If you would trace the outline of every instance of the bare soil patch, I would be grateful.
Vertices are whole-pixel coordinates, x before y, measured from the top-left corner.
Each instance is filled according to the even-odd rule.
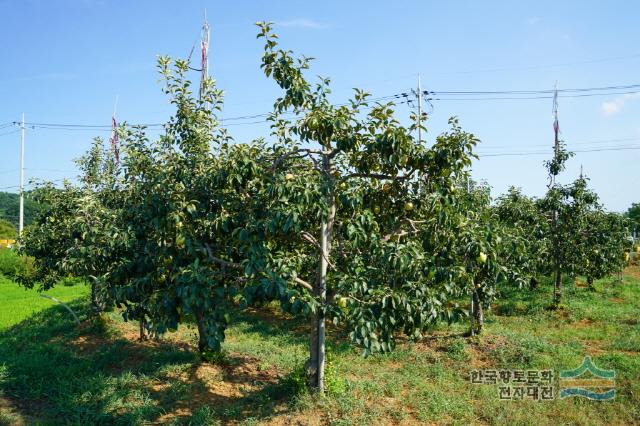
[[[577,328],[581,328],[579,329],[590,327],[594,322],[592,319],[588,318],[584,318],[582,319],[574,322],[570,324],[571,326]]]

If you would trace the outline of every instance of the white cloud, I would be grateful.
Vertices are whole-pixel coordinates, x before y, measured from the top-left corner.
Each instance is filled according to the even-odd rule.
[[[616,114],[619,110],[621,106],[618,102],[614,101],[608,101],[603,103],[602,103],[601,107],[602,113],[606,116],[610,116]]]
[[[295,19],[283,21],[277,21],[277,25],[285,27],[292,27],[312,29],[322,29],[327,27],[327,25],[310,19],[303,18],[299,19]]]
[[[611,101],[607,101],[602,103],[601,108],[602,113],[606,116],[611,116],[619,113],[626,103],[632,100],[640,97],[640,93],[633,93],[631,94],[626,94],[619,96]]]

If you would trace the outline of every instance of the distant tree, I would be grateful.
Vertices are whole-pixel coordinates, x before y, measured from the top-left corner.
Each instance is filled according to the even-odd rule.
[[[549,268],[554,272],[554,306],[559,308],[562,295],[562,276],[570,276],[581,272],[581,265],[594,256],[599,257],[599,252],[589,250],[582,254],[580,248],[590,226],[589,217],[601,209],[597,195],[587,187],[587,179],[580,177],[571,184],[567,185],[554,184],[541,202],[541,206],[548,219],[550,235],[549,234],[550,248]],[[590,276],[595,277],[595,273],[589,272]]]
[[[0,239],[14,239],[16,236],[17,232],[16,228],[13,223],[3,219],[0,219]]]
[[[596,210],[586,215],[586,225],[582,231],[581,238],[577,239],[576,249],[579,254],[578,272],[586,277],[589,289],[594,290],[593,284],[595,279],[600,279],[622,270],[626,263],[624,252],[627,243],[626,238],[629,232],[628,221],[621,215],[617,213],[607,213],[601,210]]]
[[[640,203],[633,203],[631,207],[627,210],[626,215],[630,221],[630,227],[633,232],[635,228],[636,232],[640,232]]]
[[[548,256],[549,245],[548,230],[548,225],[540,211],[537,200],[526,196],[518,188],[510,187],[507,193],[498,198],[495,208],[499,221],[506,229],[507,243],[508,247],[502,255],[504,263],[510,276],[510,281],[521,286],[527,284],[532,289],[537,288],[539,276],[546,275],[550,273],[546,260]]]
[[[467,188],[457,200],[457,212],[462,221],[455,231],[456,235],[452,240],[457,256],[457,263],[463,267],[464,271],[458,278],[458,289],[466,296],[470,296],[470,335],[480,334],[484,324],[484,311],[498,295],[498,284],[505,284],[510,276],[504,264],[508,263],[510,257],[506,255],[511,249],[507,243],[512,239],[507,237],[506,228],[500,223],[496,210],[491,208],[490,186],[485,185],[467,184]]]
[[[560,142],[556,147],[553,158],[545,163],[549,176],[548,191],[539,204],[547,220],[549,247],[548,269],[554,272],[554,296],[553,301],[554,307],[560,307],[562,295],[562,282],[563,276],[571,276],[581,271],[581,266],[593,256],[598,257],[600,252],[588,250],[583,253],[579,249],[590,225],[589,217],[601,209],[597,194],[588,188],[587,178],[581,176],[569,185],[563,185],[556,182],[556,178],[565,168],[565,163],[574,154],[566,150],[564,143]],[[589,271],[588,275],[595,277],[595,271]]]
[[[4,192],[0,192],[0,219],[3,219],[13,224],[17,228],[19,221],[19,194]],[[31,224],[42,208],[41,204],[32,199],[31,192],[25,192],[24,211],[24,223],[26,227]]]

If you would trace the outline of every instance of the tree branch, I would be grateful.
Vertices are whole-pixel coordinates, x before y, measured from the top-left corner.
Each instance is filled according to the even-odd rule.
[[[299,158],[303,158],[308,155],[315,154],[322,154],[320,151],[301,148],[296,149],[283,154],[277,158],[271,168],[272,173],[277,169],[280,164],[288,158],[301,152],[305,152],[306,154]]]
[[[343,177],[344,180],[351,178],[361,177],[378,179],[381,180],[393,180],[397,178],[395,177],[390,175],[374,173],[352,173]]]
[[[407,218],[403,219],[408,222],[415,233],[419,232],[419,228],[418,230],[415,225],[418,224],[426,223],[428,221],[424,220],[414,220]]]
[[[242,265],[238,263],[226,261],[222,259],[215,257],[212,253],[211,248],[208,243],[204,243],[209,259],[214,262],[225,267],[229,267],[235,269],[242,269]],[[301,285],[311,291],[313,290],[313,286],[307,282],[297,277],[292,279],[297,283]]]
[[[409,232],[400,230],[401,229],[396,229],[395,231],[384,236],[382,239],[385,242],[389,241],[391,238],[396,237],[400,237],[405,236],[409,234]]]
[[[377,179],[382,180],[405,180],[411,177],[415,170],[411,170],[411,171],[404,175],[397,176],[393,176],[379,173],[352,173],[345,176],[344,177],[345,180],[350,178],[361,177]]]
[[[293,278],[294,281],[310,291],[313,291],[313,286],[309,283],[297,277]]]
[[[343,151],[337,148],[333,149],[328,155],[328,156],[331,160],[332,159],[340,153],[343,152]]]
[[[229,267],[235,269],[242,269],[242,265],[238,263],[232,262],[227,261],[216,257],[213,254],[211,248],[208,243],[204,243],[209,259],[215,263],[225,267]]]
[[[322,251],[321,247],[317,240],[309,233],[305,231],[301,231],[301,234],[304,239],[308,241],[312,244],[318,249],[325,259],[330,267],[334,270],[336,269],[332,262],[326,257]]]
[[[343,179],[355,178],[358,177],[371,178],[381,180],[403,180],[407,179],[411,176],[409,175],[393,176],[384,174],[376,173],[351,173],[353,174],[345,175]]]
[[[415,234],[421,231],[414,225],[427,222],[425,221],[420,221],[412,220],[408,218],[403,218],[400,222],[394,231],[390,233],[385,235],[382,239],[385,243],[389,240],[394,237],[400,237],[408,235],[411,233]],[[404,222],[408,223],[412,228],[411,232],[402,230],[401,226]]]

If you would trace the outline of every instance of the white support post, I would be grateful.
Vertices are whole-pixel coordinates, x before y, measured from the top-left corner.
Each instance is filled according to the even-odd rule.
[[[24,152],[25,130],[25,123],[24,112],[22,115],[22,119],[20,128],[21,132],[20,145],[20,188],[19,211],[19,235],[21,235],[23,230],[24,224]]]

